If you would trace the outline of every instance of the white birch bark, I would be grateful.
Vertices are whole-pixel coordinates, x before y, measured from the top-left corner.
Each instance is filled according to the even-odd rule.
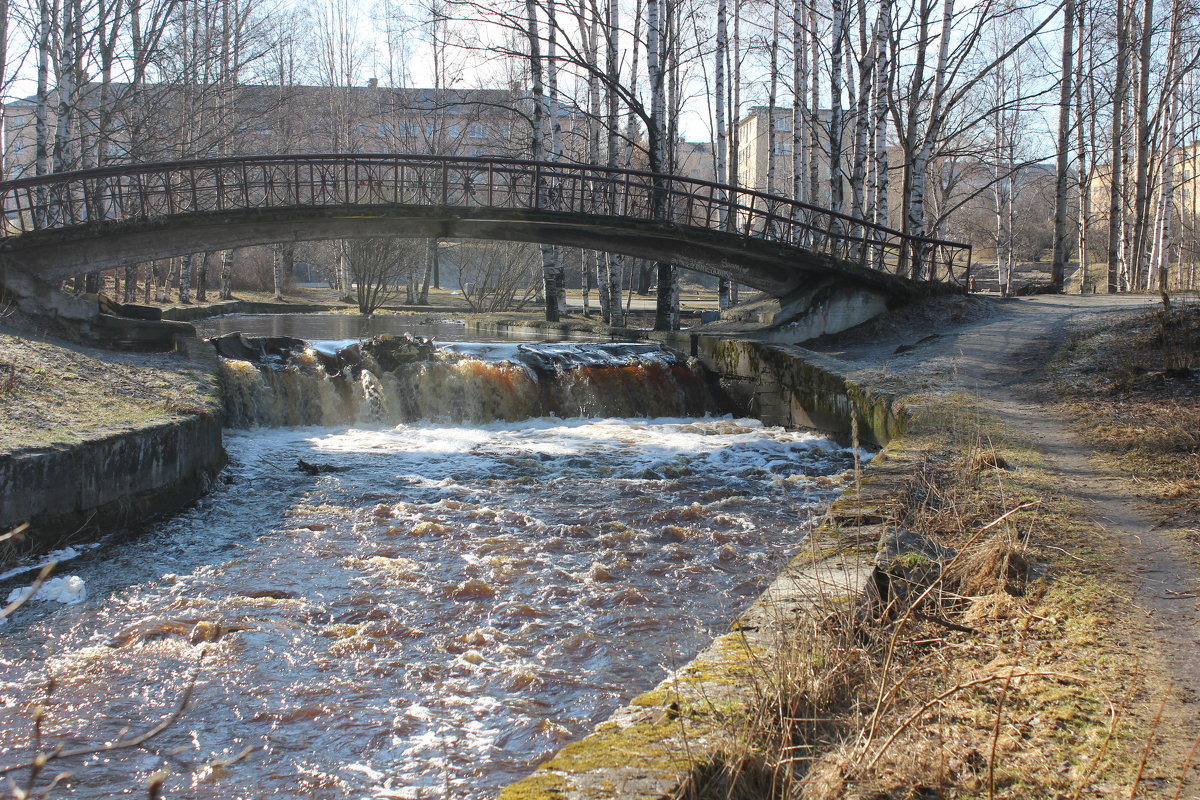
[[[876,59],[877,32],[873,31],[869,39],[866,32],[866,16],[864,4],[859,1],[860,24],[860,45],[862,53],[858,68],[858,79],[853,160],[851,176],[852,216],[858,219],[865,219],[866,188],[868,157],[868,135],[871,128],[871,95]]]
[[[830,78],[830,104],[828,177],[830,190],[828,207],[835,212],[841,212],[843,207],[843,190],[842,148],[843,142],[842,91],[842,65],[844,41],[846,36],[846,17],[844,5],[845,0],[832,0],[832,32]]]
[[[1132,209],[1131,252],[1132,287],[1149,288],[1150,233],[1152,221],[1149,180],[1151,148],[1150,110],[1151,64],[1154,28],[1154,0],[1142,0],[1142,26],[1140,38],[1138,79],[1135,103],[1135,119],[1134,143],[1135,151],[1134,200]]]
[[[607,83],[606,90],[607,163],[611,168],[619,165],[621,151],[619,99],[614,88],[620,81],[620,54],[618,0],[608,0],[606,9],[605,40],[605,50]],[[624,264],[620,256],[611,252],[605,254],[605,276],[610,300],[608,322],[615,327],[624,326],[624,317],[621,294],[621,280]],[[608,213],[615,216],[618,212],[616,205],[616,191],[613,187],[608,198]]]
[[[543,81],[543,69],[541,53],[541,36],[537,13],[536,0],[525,0],[527,28],[526,33],[529,55],[529,63],[531,76],[532,102],[531,141],[532,158],[538,161],[545,160],[545,143],[544,138],[549,108]],[[557,267],[553,246],[543,243],[539,248],[542,261],[543,289],[546,321],[557,321],[561,318],[557,285]],[[546,187],[543,179],[539,179],[535,188],[536,202],[539,207],[544,205],[546,200]]]
[[[1056,292],[1062,292],[1064,284],[1069,245],[1067,229],[1068,205],[1068,183],[1069,179],[1072,90],[1072,80],[1074,65],[1074,44],[1075,0],[1065,0],[1061,64],[1057,145],[1054,232],[1051,283]]]
[[[193,254],[188,254],[183,257],[180,271],[179,302],[182,304],[190,304],[193,275]],[[278,277],[276,277],[276,295],[278,300],[279,294],[279,284]],[[276,276],[278,273],[278,267],[276,264]]]
[[[779,151],[778,138],[776,127],[776,112],[779,70],[778,68],[780,40],[780,0],[771,0],[772,14],[771,35],[769,46],[768,98],[767,125],[768,140],[767,145],[767,163],[765,191],[770,194],[776,194],[777,167]]]
[[[792,198],[800,202],[806,202],[808,198],[806,174],[809,150],[806,144],[806,133],[809,123],[808,103],[806,95],[808,80],[808,47],[804,19],[805,6],[802,0],[792,0],[792,83],[793,97],[792,120]]]
[[[220,277],[220,286],[219,299],[228,301],[232,299],[232,274],[234,250],[225,250],[222,255]]]
[[[1122,177],[1123,179],[1125,149],[1123,116],[1125,107],[1128,81],[1128,28],[1126,16],[1125,0],[1116,0],[1117,53],[1115,83],[1113,91],[1112,130],[1110,174],[1108,250],[1107,267],[1107,290],[1109,294],[1119,292],[1119,282],[1122,265],[1122,239],[1124,210]]]
[[[728,57],[728,0],[718,0],[717,5],[715,65],[714,63],[715,90],[716,177],[718,183],[729,184],[729,168],[728,135],[726,115],[726,61]],[[731,306],[730,283],[727,278],[718,278],[718,310],[723,311]],[[730,223],[728,208],[723,204],[718,211],[718,225],[721,230],[728,230]],[[729,198],[727,192],[721,191],[718,196],[722,203],[728,202]]]
[[[890,34],[892,25],[891,14],[892,0],[881,0],[876,30],[875,54],[874,123],[873,196],[873,218],[877,225],[889,226],[889,163],[887,147],[888,95],[891,65],[890,56]],[[877,268],[882,269],[883,250],[878,253]]]

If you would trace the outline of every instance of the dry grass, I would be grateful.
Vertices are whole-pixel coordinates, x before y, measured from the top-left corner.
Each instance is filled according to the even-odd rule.
[[[920,533],[942,550],[937,560],[913,552],[892,562],[883,600],[865,610],[835,605],[804,621],[767,670],[774,688],[757,714],[729,732],[723,756],[693,778],[682,797],[714,799],[765,797],[810,800],[908,798],[986,798],[1171,797],[1179,785],[1180,758],[1151,753],[1146,709],[1166,697],[1130,652],[1125,634],[1138,626],[1127,610],[1128,588],[1110,567],[1118,555],[1097,537],[1079,508],[1055,492],[1055,477],[1042,469],[1037,452],[990,420],[961,406],[911,439],[908,450],[914,466],[887,523]],[[1143,751],[1150,754],[1150,766],[1138,770]]]
[[[115,352],[77,345],[45,335],[13,315],[0,321],[0,453],[70,444],[144,425],[154,424],[216,408],[216,379],[180,354],[142,354]]]
[[[1068,347],[1057,363],[1055,386],[1085,436],[1114,455],[1117,464],[1145,497],[1162,502],[1160,509],[1195,520],[1200,518],[1200,317],[1200,304],[1180,305],[1177,299],[1171,307],[1149,312],[1081,334]]]

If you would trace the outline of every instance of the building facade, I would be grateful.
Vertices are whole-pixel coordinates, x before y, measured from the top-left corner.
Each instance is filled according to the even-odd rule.
[[[54,115],[49,113],[45,171],[188,158],[314,152],[388,153],[395,152],[469,156],[529,157],[532,138],[530,96],[522,91],[494,89],[404,89],[378,86],[374,81],[362,87],[272,86],[240,86],[231,88],[157,85],[138,87],[120,84],[107,87],[89,86],[74,107],[71,135],[57,143]],[[36,173],[38,103],[31,98],[5,104],[4,177],[13,178]],[[580,115],[564,108],[558,114],[565,157],[573,160],[586,151],[586,124]],[[57,106],[57,97],[46,104],[51,113]]]

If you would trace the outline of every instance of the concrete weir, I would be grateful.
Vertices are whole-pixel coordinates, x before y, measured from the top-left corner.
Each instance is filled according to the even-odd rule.
[[[836,362],[797,347],[699,336],[669,338],[678,349],[688,349],[719,375],[726,392],[770,424],[808,426],[849,436],[856,428],[859,440],[883,446],[861,479],[838,500],[810,536],[806,547],[732,625],[732,629],[650,691],[636,697],[586,737],[563,748],[524,779],[503,789],[500,799],[567,798],[574,800],[686,796],[696,781],[720,768],[721,746],[729,744],[729,732],[770,701],[783,660],[795,656],[796,624],[821,604],[851,604],[871,596],[877,546],[883,528],[881,508],[907,470],[905,450],[896,439],[905,422],[903,409],[890,396],[857,384],[839,371]]]

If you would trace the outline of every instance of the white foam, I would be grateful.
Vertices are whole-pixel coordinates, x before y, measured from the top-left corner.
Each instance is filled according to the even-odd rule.
[[[67,605],[77,605],[83,603],[86,599],[87,594],[85,581],[77,576],[61,576],[45,581],[38,590],[36,595],[29,599],[33,601],[55,601]],[[30,594],[33,590],[33,585],[12,590],[8,596],[7,603],[12,603]]]
[[[39,570],[51,563],[59,563],[70,560],[82,555],[84,551],[98,547],[99,543],[92,543],[68,547],[52,551],[40,559],[38,563],[29,564],[14,568],[0,574],[0,580],[5,580],[11,577],[25,573]]]

